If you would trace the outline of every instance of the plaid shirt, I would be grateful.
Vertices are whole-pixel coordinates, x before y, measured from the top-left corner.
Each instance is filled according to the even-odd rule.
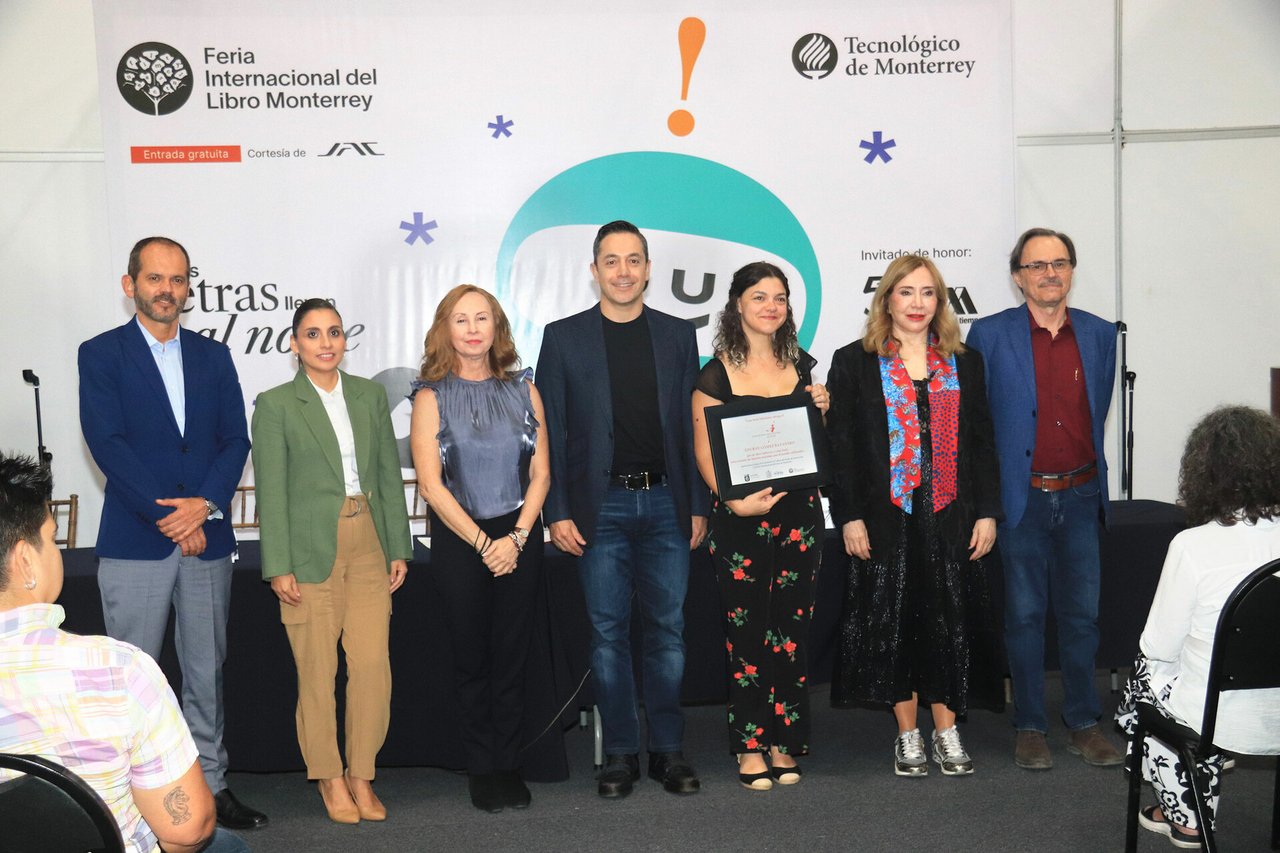
[[[75,772],[104,799],[116,819],[130,853],[150,853],[159,849],[157,840],[134,803],[130,786],[152,789],[167,786],[187,773],[198,755],[171,688],[154,660],[133,646],[102,636],[79,636],[59,629],[65,615],[61,605],[33,604],[0,613],[0,751],[44,756]]]

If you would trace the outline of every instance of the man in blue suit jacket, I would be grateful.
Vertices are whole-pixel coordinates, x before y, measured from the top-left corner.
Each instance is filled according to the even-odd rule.
[[[182,709],[198,749],[203,773],[215,799],[219,824],[244,830],[264,825],[267,817],[239,802],[226,787],[227,754],[223,744],[222,666],[226,655],[226,633],[234,540],[227,508],[241,476],[249,448],[243,397],[230,353],[224,345],[181,328],[178,322],[190,292],[188,255],[182,245],[161,236],[139,240],[130,254],[128,272],[121,281],[125,294],[136,302],[136,318],[80,345],[80,419],[86,443],[107,481],[97,543],[100,587],[107,633],[159,658],[171,602],[176,612],[175,638],[182,675]]]
[[[1027,303],[973,323],[966,343],[984,355],[999,460],[1005,521],[1000,525],[998,539],[1005,577],[1005,634],[1015,698],[1016,764],[1027,769],[1050,769],[1052,761],[1045,736],[1048,728],[1044,699],[1044,637],[1047,608],[1052,603],[1059,636],[1059,657],[1065,696],[1062,717],[1070,732],[1068,749],[1093,765],[1112,766],[1124,759],[1097,726],[1102,707],[1094,684],[1100,574],[1099,533],[1109,511],[1103,437],[1114,381],[1116,354],[1114,325],[1091,314],[1066,307],[1077,259],[1074,244],[1066,234],[1036,227],[1021,235],[1010,256],[1010,272]]]
[[[617,220],[598,230],[590,269],[602,292],[599,305],[546,327],[536,375],[546,410],[552,479],[543,514],[555,545],[579,558],[579,569],[592,628],[591,662],[607,760],[597,782],[601,797],[626,797],[639,777],[639,723],[630,644],[631,598],[636,593],[644,615],[643,690],[648,729],[649,775],[672,793],[697,792],[700,780],[682,755],[683,717],[678,703],[684,670],[683,609],[689,573],[689,552],[705,537],[710,498],[693,460],[691,396],[698,369],[697,348],[692,324],[642,305],[650,271],[647,242],[633,224]]]

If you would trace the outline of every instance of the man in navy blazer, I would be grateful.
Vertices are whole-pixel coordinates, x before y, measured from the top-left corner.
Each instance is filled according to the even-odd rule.
[[[1015,699],[1016,765],[1040,771],[1051,767],[1044,696],[1044,640],[1047,610],[1051,603],[1057,625],[1064,696],[1062,719],[1071,732],[1067,749],[1097,767],[1121,764],[1123,758],[1097,726],[1102,710],[1094,682],[1100,576],[1099,536],[1109,512],[1103,434],[1113,388],[1116,358],[1115,325],[1066,304],[1077,260],[1074,244],[1066,234],[1036,227],[1021,235],[1010,256],[1010,272],[1026,303],[973,323],[966,342],[984,355],[999,463],[1005,519],[997,537],[1005,575],[1005,635]]]
[[[591,661],[607,761],[598,779],[598,794],[609,799],[628,795],[639,776],[639,722],[630,645],[631,598],[637,594],[643,614],[643,693],[648,729],[649,775],[674,794],[697,792],[700,780],[682,755],[684,723],[679,701],[684,668],[683,609],[689,573],[689,552],[705,538],[710,498],[693,460],[691,396],[698,369],[697,347],[692,324],[643,306],[650,270],[647,241],[633,224],[618,220],[599,228],[590,268],[602,294],[599,305],[547,326],[536,369],[546,413],[553,481],[542,513],[556,547],[577,557],[591,627]]]
[[[182,675],[182,710],[199,752],[202,771],[215,799],[219,824],[247,830],[266,824],[266,816],[240,803],[226,787],[227,754],[223,744],[222,666],[224,661],[234,539],[228,508],[250,450],[243,397],[231,356],[225,345],[181,328],[178,322],[190,292],[190,260],[183,246],[164,237],[150,237],[135,244],[121,286],[137,307],[135,318],[82,344],[79,351],[80,415],[85,442],[107,480],[96,549],[99,560],[99,582],[107,633],[159,658],[171,603],[176,611],[175,638]]]

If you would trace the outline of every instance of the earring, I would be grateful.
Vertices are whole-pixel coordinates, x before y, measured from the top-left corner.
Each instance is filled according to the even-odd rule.
[[[37,581],[33,578],[29,578],[24,585],[27,590],[34,590],[37,585]]]

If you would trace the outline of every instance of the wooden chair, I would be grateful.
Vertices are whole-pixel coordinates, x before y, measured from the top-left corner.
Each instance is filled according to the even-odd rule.
[[[427,503],[418,490],[417,479],[406,479],[403,481],[406,491],[406,500],[411,528],[414,522],[421,521],[424,526],[424,535],[430,536],[430,521]]]
[[[59,533],[63,534],[61,538],[55,538],[55,543],[66,549],[72,549],[76,547],[76,531],[78,520],[78,495],[72,493],[69,498],[48,501],[50,510],[58,524]],[[61,509],[66,509],[66,519],[65,524],[57,518]]]
[[[1176,749],[1185,767],[1194,768],[1198,762],[1223,751],[1214,742],[1220,693],[1232,690],[1280,688],[1280,621],[1275,617],[1280,610],[1280,560],[1273,560],[1250,574],[1228,597],[1219,617],[1208,675],[1203,719],[1198,733],[1167,718],[1156,707],[1144,702],[1137,702],[1137,721],[1129,763],[1129,788],[1126,836],[1126,851],[1136,851],[1139,801],[1145,736],[1149,733]],[[1189,773],[1200,835],[1201,849],[1207,853],[1216,851],[1216,844],[1208,824],[1205,799],[1207,780],[1194,770]],[[1280,758],[1278,758],[1272,819],[1271,849],[1280,851]]]
[[[256,503],[254,486],[242,486],[236,488],[232,499],[230,512],[233,529],[259,529],[259,521]],[[250,505],[252,505],[252,514],[248,513]]]
[[[254,486],[241,486],[236,489],[232,501],[231,512],[233,529],[258,529],[260,525],[256,503]],[[426,502],[418,492],[416,479],[407,479],[403,481],[405,488],[410,522],[420,521],[424,522],[426,535],[430,535],[430,525]],[[73,502],[76,496],[72,496]]]

